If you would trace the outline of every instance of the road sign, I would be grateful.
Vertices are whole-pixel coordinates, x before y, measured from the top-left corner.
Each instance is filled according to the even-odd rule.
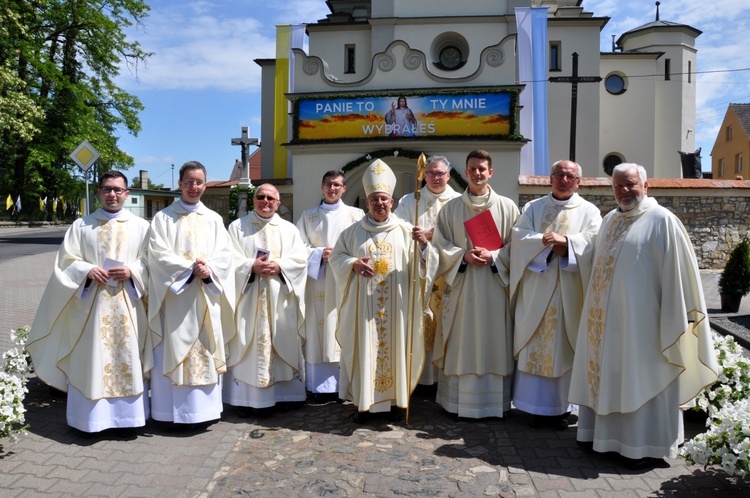
[[[81,143],[70,155],[74,162],[85,172],[97,161],[101,154],[95,149],[84,139]]]

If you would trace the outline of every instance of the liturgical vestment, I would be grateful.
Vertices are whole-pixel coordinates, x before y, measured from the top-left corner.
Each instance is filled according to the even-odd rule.
[[[440,252],[440,263],[438,272],[446,281],[442,310],[442,327],[438,329],[432,361],[440,369],[436,401],[450,413],[467,418],[502,417],[510,408],[513,371],[514,367],[512,342],[513,336],[512,315],[509,304],[509,244],[512,228],[519,214],[518,208],[510,199],[500,196],[490,189],[486,196],[471,196],[467,189],[461,196],[448,202],[439,213],[433,243]],[[473,247],[463,222],[488,209],[505,244],[503,248],[492,251],[492,264],[484,266],[462,265],[464,253]]]
[[[305,335],[306,339],[304,351],[306,366],[306,386],[308,391],[315,393],[338,393],[340,348],[335,338],[335,332],[338,321],[338,315],[335,280],[329,264],[321,262],[323,250],[327,247],[333,247],[343,230],[360,220],[365,215],[361,209],[349,206],[340,201],[335,204],[322,204],[304,211],[297,223],[302,239],[308,250],[308,263],[311,271],[317,271],[316,276],[309,272],[305,292]]]
[[[306,399],[302,350],[307,251],[296,227],[276,214],[266,220],[253,212],[229,225],[229,233],[235,253],[236,323],[237,333],[228,344],[228,372],[224,385],[224,401],[234,406],[265,408],[273,406],[278,402],[298,402]],[[276,262],[282,270],[279,274],[262,276],[253,273],[252,267],[257,257],[268,252],[267,260]]]
[[[595,260],[585,299],[572,372],[570,401],[582,406],[577,439],[592,442],[594,450],[601,452],[613,451],[630,458],[657,458],[674,457],[683,434],[679,405],[690,402],[703,388],[716,380],[717,367],[699,272],[690,239],[680,220],[647,196],[637,207],[627,212],[613,210],[604,219],[596,240]]]
[[[152,221],[149,248],[149,267],[154,269],[150,273],[149,324],[155,346],[154,369],[152,373],[152,417],[159,421],[182,423],[198,423],[218,419],[222,411],[221,376],[226,370],[225,344],[234,334],[233,312],[234,286],[231,243],[221,217],[200,202],[192,205],[177,201],[158,213]],[[193,276],[193,266],[197,258],[205,259],[212,273],[209,282]]]
[[[412,239],[411,226],[392,214],[387,221],[380,223],[367,216],[341,234],[329,259],[335,277],[340,301],[339,324],[336,335],[341,347],[339,396],[343,399],[351,400],[360,412],[387,412],[393,406],[407,408],[410,395],[418,383],[424,360],[424,345],[421,324],[425,288],[430,288],[437,263],[437,254],[428,243],[423,262],[417,244]],[[374,268],[375,273],[372,279],[352,272],[355,260],[369,256],[368,264]],[[421,259],[415,276],[409,269],[414,257]]]
[[[514,331],[514,353],[517,363],[513,399],[515,407],[529,413],[548,416],[561,415],[568,411],[568,395],[574,351],[585,290],[591,270],[594,239],[601,223],[601,216],[598,208],[575,193],[565,201],[556,200],[551,194],[527,203],[512,232],[512,243],[510,276],[511,301],[515,316]],[[562,257],[551,252],[551,246],[545,246],[541,238],[549,231],[567,237],[568,256]]]
[[[425,310],[423,318],[425,349],[425,363],[419,384],[432,385],[437,382],[438,368],[432,364],[434,342],[441,315],[440,309],[445,281],[441,278],[437,278],[435,282],[425,305]],[[417,224],[426,230],[433,230],[436,224],[438,213],[448,201],[461,195],[447,184],[445,190],[439,194],[435,194],[426,188],[422,188],[418,207],[419,213]],[[416,204],[414,193],[409,193],[401,198],[394,214],[409,223],[415,224]]]
[[[68,392],[67,414],[68,424],[84,432],[98,432],[105,429],[143,426],[149,416],[148,387],[144,379],[144,370],[150,368],[153,353],[146,345],[148,329],[145,302],[145,295],[148,276],[146,256],[149,223],[125,210],[111,215],[101,209],[74,222],[67,232],[57,255],[52,276],[43,295],[31,330],[27,347],[39,378],[56,389]],[[130,280],[102,285],[87,278],[93,267],[106,267],[127,266],[132,274]]]

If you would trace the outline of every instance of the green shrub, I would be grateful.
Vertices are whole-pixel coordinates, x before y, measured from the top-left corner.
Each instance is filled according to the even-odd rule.
[[[731,252],[728,260],[720,277],[719,284],[720,293],[728,295],[739,295],[743,296],[750,293],[750,242],[746,236],[742,240]]]

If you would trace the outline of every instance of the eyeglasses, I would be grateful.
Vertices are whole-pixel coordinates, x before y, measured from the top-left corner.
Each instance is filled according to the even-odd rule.
[[[449,174],[446,172],[438,172],[430,171],[425,174],[431,178],[439,179]]]
[[[388,204],[392,199],[389,197],[372,197],[374,198],[369,198],[367,199],[370,204]]]
[[[181,183],[185,185],[186,187],[191,188],[194,186],[200,187],[204,185],[205,182],[201,181],[194,181],[188,180],[190,181],[182,181]]]
[[[114,193],[117,195],[121,195],[127,191],[129,190],[125,188],[113,187],[101,187],[101,191],[103,194],[107,194]]]
[[[344,187],[344,184],[340,183],[332,183],[328,182],[323,185],[327,188],[340,188]]]
[[[279,200],[269,195],[261,195],[263,194],[255,196],[255,199],[258,200],[272,202]]]
[[[552,176],[559,179],[564,179],[568,181],[573,181],[579,178],[580,177],[572,175],[564,174],[554,174],[550,175]]]

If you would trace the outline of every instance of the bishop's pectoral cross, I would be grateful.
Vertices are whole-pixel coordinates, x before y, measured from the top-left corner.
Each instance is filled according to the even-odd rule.
[[[576,139],[577,105],[578,83],[588,83],[599,82],[603,79],[598,76],[578,76],[578,55],[575,51],[572,55],[572,72],[571,76],[555,77],[551,77],[547,80],[552,83],[572,83],[571,114],[570,137],[570,152],[568,160],[575,161]]]

